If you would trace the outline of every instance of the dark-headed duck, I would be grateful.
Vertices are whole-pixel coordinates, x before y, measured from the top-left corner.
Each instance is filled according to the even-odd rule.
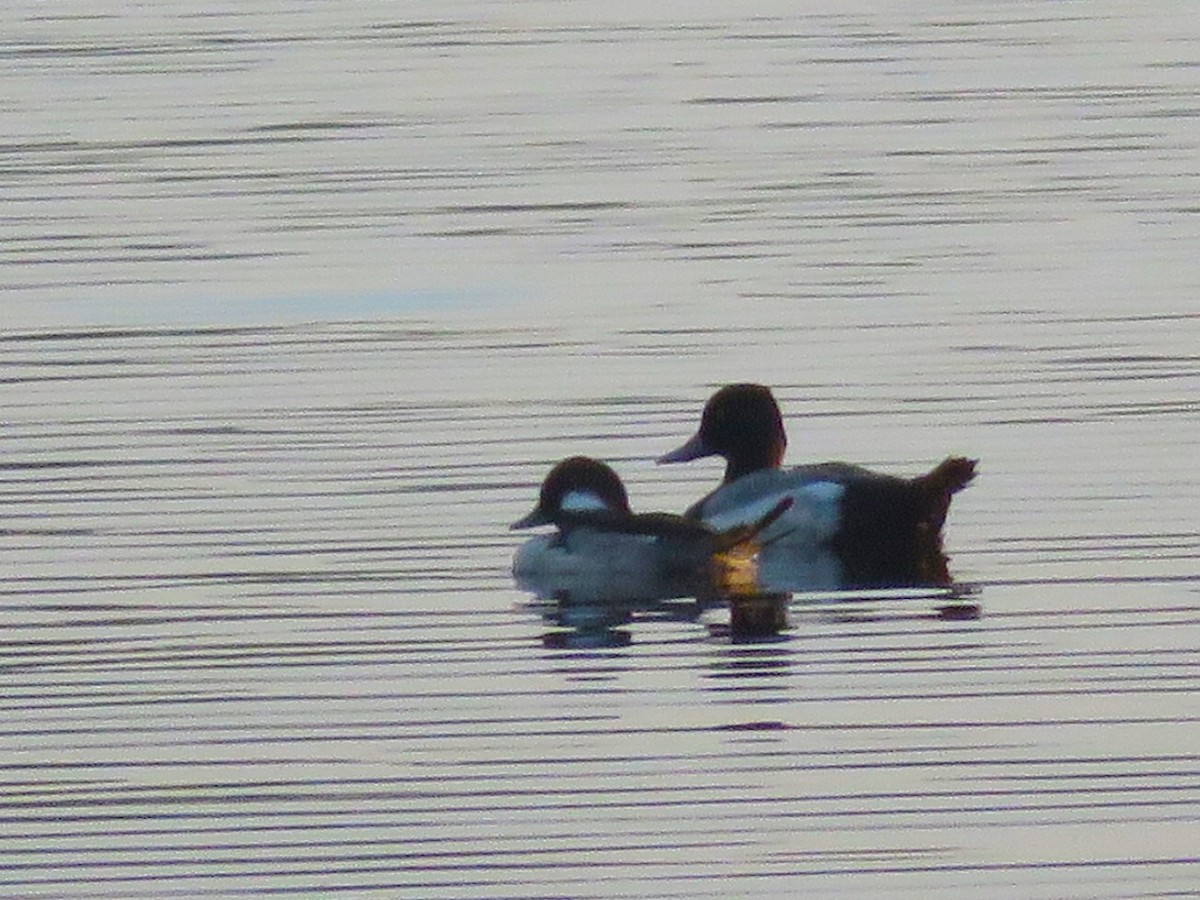
[[[658,463],[675,463],[715,455],[727,460],[723,483],[687,510],[685,516],[717,529],[730,528],[752,518],[787,496],[794,504],[762,538],[805,545],[824,541],[843,561],[849,583],[865,585],[950,582],[942,547],[942,530],[952,496],[968,485],[975,475],[977,460],[950,456],[931,471],[911,479],[873,472],[860,466],[834,462],[780,468],[787,441],[780,410],[770,389],[758,384],[732,384],[719,389],[705,404],[698,432],[681,447],[659,458]]]

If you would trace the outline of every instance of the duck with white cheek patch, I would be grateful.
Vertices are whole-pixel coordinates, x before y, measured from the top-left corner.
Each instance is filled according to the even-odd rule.
[[[512,571],[519,586],[544,596],[569,595],[579,599],[652,600],[688,596],[707,596],[721,590],[722,573],[729,560],[752,556],[757,549],[754,538],[789,510],[791,498],[780,498],[752,523],[719,530],[697,520],[665,513],[634,514],[620,478],[610,467],[592,458],[577,456],[559,462],[544,479],[535,509],[512,525],[513,530],[553,524],[557,531],[532,538],[516,550]]]

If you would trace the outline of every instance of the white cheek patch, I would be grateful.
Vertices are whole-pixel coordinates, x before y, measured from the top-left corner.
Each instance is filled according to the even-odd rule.
[[[566,493],[561,500],[560,509],[565,512],[605,511],[610,507],[597,495],[590,491],[573,490]]]

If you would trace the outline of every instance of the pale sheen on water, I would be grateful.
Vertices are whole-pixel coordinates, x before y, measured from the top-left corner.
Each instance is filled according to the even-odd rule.
[[[1083,897],[1187,896],[1199,891],[1200,545],[1195,457],[1200,441],[1200,131],[1200,23],[1185,4],[686,5],[499,2],[311,4],[13,4],[6,13],[0,163],[0,394],[3,404],[0,528],[0,895],[18,897],[380,896],[545,898],[794,896]],[[979,481],[955,499],[946,531],[953,571],[982,609],[978,620],[946,619],[936,594],[794,597],[789,628],[773,641],[730,641],[723,612],[682,601],[627,609],[541,603],[514,588],[509,523],[528,510],[546,468],[565,455],[591,453],[618,468],[638,509],[682,510],[720,478],[716,462],[657,468],[651,460],[689,435],[713,386],[738,379],[772,384],[785,412],[792,460],[843,459],[914,475],[953,451],[981,458]]]

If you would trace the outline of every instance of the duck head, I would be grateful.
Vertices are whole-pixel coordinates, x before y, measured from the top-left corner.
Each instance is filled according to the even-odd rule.
[[[610,466],[589,457],[578,456],[565,459],[554,466],[543,481],[537,505],[531,512],[510,526],[511,531],[543,525],[558,524],[563,514],[600,512],[632,516],[626,491],[620,478]]]
[[[781,464],[787,442],[780,410],[770,389],[759,384],[741,383],[724,386],[711,396],[704,408],[699,429],[695,435],[680,447],[658,458],[659,464],[680,462],[716,455],[726,459],[725,484],[757,470],[776,468]]]

